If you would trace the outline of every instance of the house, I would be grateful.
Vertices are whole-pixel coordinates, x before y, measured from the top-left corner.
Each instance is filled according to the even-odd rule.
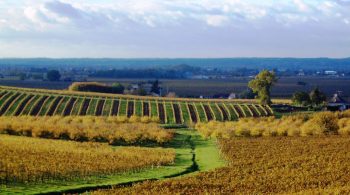
[[[236,99],[237,98],[237,94],[235,93],[230,93],[230,96],[229,94],[228,99]]]
[[[325,75],[329,75],[334,76],[338,74],[337,71],[327,70],[325,71],[324,72]]]
[[[328,103],[327,109],[333,111],[343,111],[349,109],[350,109],[350,103],[347,101],[342,97],[341,96],[341,92],[338,92],[334,94],[334,95]]]
[[[154,94],[151,92],[152,88],[152,83],[140,82],[138,83],[133,83],[129,85],[128,90],[132,93],[140,89],[141,89],[145,90],[147,94],[154,96],[159,96],[158,94]]]

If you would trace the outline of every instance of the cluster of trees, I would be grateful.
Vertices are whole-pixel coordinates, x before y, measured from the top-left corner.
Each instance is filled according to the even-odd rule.
[[[91,92],[108,93],[119,94],[123,94],[124,92],[125,87],[121,84],[119,83],[115,83],[110,86],[107,85],[102,83],[94,82],[75,82],[69,86],[69,90],[72,91],[78,91]]]
[[[95,77],[106,78],[156,78],[173,79],[186,78],[186,74],[191,73],[191,74],[200,72],[201,69],[197,67],[193,67],[188,65],[182,64],[180,65],[171,66],[164,68],[156,68],[134,69],[123,69],[101,70],[95,72],[89,76]]]
[[[57,70],[51,70],[47,72],[47,79],[50,81],[59,81],[61,77],[61,75],[59,71]]]
[[[308,93],[303,91],[299,91],[294,93],[292,99],[293,104],[300,106],[309,106],[316,107],[322,105],[326,102],[327,98],[325,94],[317,87],[310,92]]]

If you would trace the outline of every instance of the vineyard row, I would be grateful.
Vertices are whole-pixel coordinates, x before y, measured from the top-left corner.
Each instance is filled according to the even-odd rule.
[[[173,101],[145,100],[126,98],[94,97],[58,94],[33,93],[17,90],[0,90],[0,116],[19,116],[23,115],[38,116],[52,116],[56,115],[65,116],[82,116],[86,115],[101,116],[121,116],[130,117],[135,116],[142,117],[144,116],[158,118],[163,123],[176,124],[203,122],[214,120],[221,121],[230,121],[245,117],[260,117],[273,115],[273,111],[269,106],[247,103],[246,104],[233,102],[215,102],[208,100],[190,102],[176,101],[176,99]]]

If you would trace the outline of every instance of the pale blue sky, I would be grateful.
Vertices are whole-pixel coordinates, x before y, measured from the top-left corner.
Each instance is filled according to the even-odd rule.
[[[350,0],[268,0],[264,1],[252,0],[95,0],[0,0],[0,57],[123,57],[127,58],[132,57],[350,57]]]

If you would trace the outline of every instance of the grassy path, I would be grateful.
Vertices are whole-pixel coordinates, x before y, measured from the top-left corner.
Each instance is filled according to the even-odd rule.
[[[176,131],[176,137],[167,145],[165,147],[176,148],[176,157],[174,165],[150,168],[144,170],[140,172],[129,172],[110,176],[96,177],[90,177],[89,179],[72,181],[53,181],[49,183],[41,184],[13,185],[15,186],[0,186],[0,194],[11,194],[15,193],[30,194],[34,194],[71,193],[78,193],[90,190],[105,188],[115,185],[131,185],[132,183],[147,180],[156,180],[186,175],[195,173],[199,171],[205,171],[226,165],[220,158],[218,150],[214,141],[212,140],[205,140],[200,137],[197,131],[185,129],[180,129]]]

